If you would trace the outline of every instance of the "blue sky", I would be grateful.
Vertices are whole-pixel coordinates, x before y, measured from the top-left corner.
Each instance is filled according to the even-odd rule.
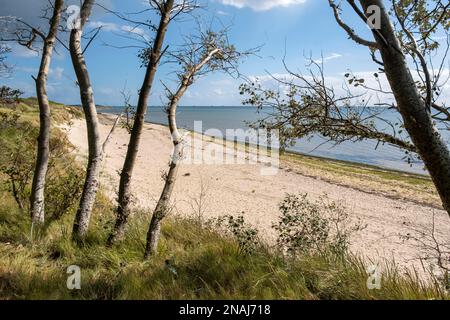
[[[285,54],[289,66],[293,69],[303,68],[306,62],[305,55],[310,55],[317,60],[322,54],[325,59],[326,76],[338,85],[343,79],[343,74],[350,69],[355,72],[372,74],[376,68],[368,54],[368,50],[348,40],[346,34],[337,26],[326,0],[199,0],[208,7],[195,13],[206,25],[212,21],[215,25],[222,24],[231,26],[229,40],[241,50],[262,46],[258,56],[248,57],[240,67],[241,73],[249,77],[265,76],[267,72],[278,74],[286,73],[281,60]],[[95,93],[96,103],[106,105],[123,105],[123,100],[119,91],[126,85],[132,94],[134,103],[141,84],[144,72],[136,55],[137,49],[117,49],[106,45],[124,46],[133,43],[123,38],[124,30],[130,25],[97,7],[88,26],[104,25],[103,29],[94,44],[87,50],[86,57]],[[240,105],[242,98],[239,94],[238,87],[242,80],[236,80],[227,75],[218,73],[209,75],[198,80],[190,89],[182,100],[182,105]],[[52,62],[48,88],[49,97],[53,100],[69,104],[79,104],[79,96],[68,52],[60,45]],[[39,58],[36,54],[18,46],[13,46],[13,52],[8,59],[15,67],[15,72],[12,78],[5,81],[7,85],[20,88],[29,96],[34,96],[34,84],[31,78],[39,66]],[[25,0],[1,0],[6,4],[0,11],[0,16],[9,15],[22,16],[26,19],[35,20],[37,1]],[[176,21],[170,26],[166,41],[172,47],[183,43],[182,35],[188,35],[197,31],[192,17],[187,17],[181,21]],[[160,105],[164,103],[164,96],[161,81],[173,87],[173,66],[164,65],[159,70],[149,105]],[[114,10],[126,12],[137,12],[147,7],[144,0],[102,0],[102,4]],[[366,27],[361,25],[354,15],[345,15],[346,22],[358,27],[362,34],[368,34]]]

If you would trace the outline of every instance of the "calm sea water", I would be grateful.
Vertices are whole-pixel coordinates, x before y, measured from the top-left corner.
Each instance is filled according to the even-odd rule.
[[[392,169],[421,174],[427,174],[421,161],[416,161],[410,164],[406,161],[404,152],[390,145],[382,145],[372,141],[350,142],[345,142],[339,145],[327,142],[320,136],[315,136],[310,139],[304,139],[298,140],[294,146],[288,148],[288,150],[309,155],[373,165],[385,168]],[[179,107],[177,117],[178,127],[190,130],[194,130],[194,121],[202,121],[203,125],[203,132],[209,129],[213,128],[221,130],[225,136],[225,129],[245,129],[249,127],[245,123],[255,121],[264,117],[264,110],[258,113],[253,107]],[[167,117],[163,107],[150,107],[146,119],[148,122],[167,125]],[[123,111],[123,107],[103,107],[98,111],[102,112],[118,114]],[[398,115],[391,111],[387,111],[385,116],[394,121]]]

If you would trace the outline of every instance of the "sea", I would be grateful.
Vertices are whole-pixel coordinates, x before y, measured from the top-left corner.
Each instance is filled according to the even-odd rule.
[[[319,135],[315,135],[311,137],[296,140],[293,146],[288,146],[285,150],[301,154],[357,163],[371,165],[387,169],[419,174],[428,175],[423,163],[417,159],[411,159],[401,150],[389,144],[379,144],[374,141],[363,140],[354,142],[347,141],[337,145],[328,141]],[[225,137],[226,129],[249,129],[249,123],[265,118],[271,111],[266,109],[257,110],[253,107],[245,106],[180,106],[177,113],[177,122],[180,129],[195,130],[194,123],[202,120],[202,133],[210,129],[219,129]],[[153,106],[148,108],[146,119],[147,122],[164,125],[168,124],[167,116],[164,107]],[[125,108],[121,106],[111,106],[109,107],[99,107],[99,112],[115,114],[120,114]],[[386,109],[383,113],[383,118],[388,119],[392,122],[401,122],[399,115],[395,111]],[[444,135],[444,139],[449,142],[450,135]],[[237,137],[238,141],[242,137]]]

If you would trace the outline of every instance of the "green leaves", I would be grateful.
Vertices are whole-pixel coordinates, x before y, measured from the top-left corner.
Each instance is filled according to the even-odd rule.
[[[231,234],[235,238],[238,243],[238,252],[244,254],[250,254],[254,252],[258,247],[260,243],[258,235],[258,230],[252,227],[246,223],[242,215],[235,217],[231,215],[227,215],[219,218],[215,220],[211,220],[208,224],[215,224],[215,227],[222,229]]]
[[[329,200],[325,195],[315,201],[311,201],[307,194],[297,195],[289,194],[281,203],[279,207],[281,214],[279,221],[273,227],[278,233],[278,245],[292,255],[333,253],[338,256],[343,256],[347,251],[351,234],[362,229],[359,223],[354,225],[350,223],[348,213],[344,207],[337,203]]]

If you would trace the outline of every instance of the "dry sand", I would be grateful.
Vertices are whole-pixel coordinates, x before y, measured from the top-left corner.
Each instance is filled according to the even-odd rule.
[[[450,230],[449,217],[446,212],[432,207],[402,200],[389,198],[380,194],[368,193],[346,186],[342,186],[325,181],[318,177],[307,177],[289,170],[285,163],[276,176],[262,176],[260,172],[261,164],[231,165],[181,165],[174,195],[174,213],[190,215],[197,211],[200,194],[206,194],[202,199],[202,211],[205,219],[228,214],[234,215],[243,214],[247,222],[255,225],[270,242],[274,237],[271,225],[277,221],[279,203],[287,193],[307,193],[314,199],[326,193],[330,199],[343,203],[349,210],[355,221],[358,217],[367,227],[352,237],[351,250],[376,262],[393,258],[402,267],[414,267],[422,270],[422,264],[417,258],[425,254],[416,241],[403,239],[401,235],[416,234],[412,229],[429,230],[435,215],[436,236],[443,242],[450,243]],[[167,127],[147,123],[144,130],[136,168],[133,176],[132,187],[136,206],[152,210],[163,186],[162,173],[166,171],[172,146]],[[114,199],[118,188],[119,172],[123,164],[129,137],[125,129],[117,128],[107,148],[102,179],[102,184]],[[66,128],[70,141],[75,145],[81,158],[85,160],[87,152],[87,140],[84,120],[74,120],[72,125]],[[101,133],[105,138],[111,127],[111,116],[102,115]],[[429,267],[429,261],[424,264]]]

